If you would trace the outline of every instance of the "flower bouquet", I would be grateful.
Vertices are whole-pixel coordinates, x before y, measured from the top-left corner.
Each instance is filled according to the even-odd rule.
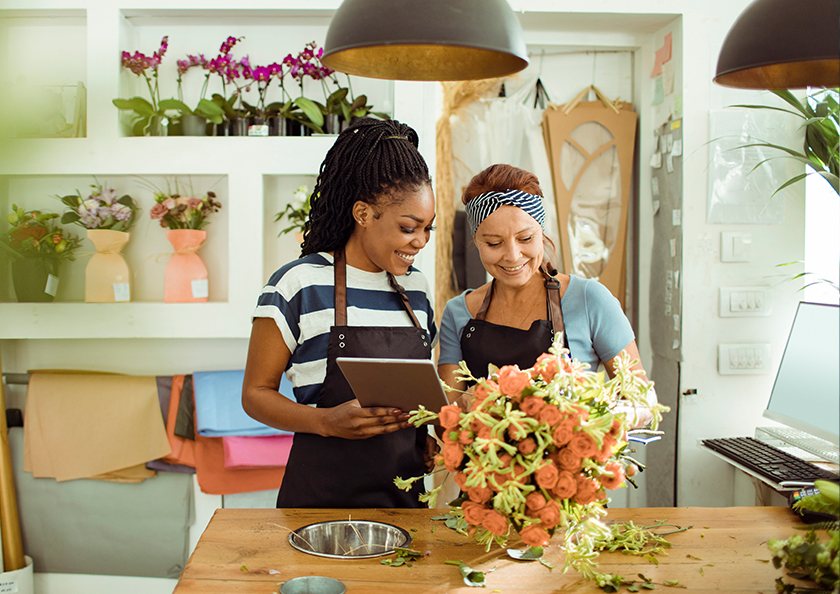
[[[60,216],[56,213],[44,212],[38,210],[27,211],[13,204],[11,213],[5,217],[11,226],[0,239],[0,246],[13,257],[12,264],[13,282],[18,301],[52,301],[57,291],[59,265],[62,260],[76,260],[72,252],[80,246],[80,238],[55,225],[54,220]]]
[[[88,263],[85,270],[85,302],[121,302],[130,301],[130,274],[128,266],[120,253],[130,238],[129,230],[135,222],[139,208],[131,196],[125,195],[118,198],[116,190],[103,185],[91,185],[92,191],[85,199],[78,190],[76,194],[58,197],[68,208],[60,220],[64,224],[75,223],[86,229],[88,238],[93,244],[97,252]]]
[[[208,190],[203,198],[198,198],[179,195],[176,181],[175,193],[168,189],[165,193],[154,186],[155,203],[150,212],[150,218],[159,221],[160,227],[168,229],[166,235],[174,250],[165,270],[164,283],[164,302],[206,302],[209,296],[208,273],[205,265],[197,253],[206,238],[206,233],[203,229],[209,222],[206,217],[221,210],[221,204],[215,200],[217,194]]]
[[[639,378],[628,356],[618,357],[616,377],[606,382],[603,373],[588,372],[588,365],[572,359],[557,339],[548,352],[540,356],[532,370],[520,370],[517,366],[491,367],[489,379],[474,377],[463,361],[459,371],[460,379],[475,383],[471,410],[465,413],[456,405],[443,406],[439,414],[423,409],[413,412],[409,420],[416,426],[438,418],[443,430],[443,448],[435,463],[453,475],[463,494],[449,505],[459,531],[471,535],[488,549],[495,543],[504,547],[513,531],[526,546],[543,547],[558,529],[563,535],[562,546],[566,555],[566,569],[572,567],[589,579],[607,579],[595,572],[596,541],[610,536],[608,528],[597,520],[605,515],[606,490],[623,486],[627,476],[635,472],[639,464],[626,454],[626,414],[613,412],[619,395],[628,405],[652,410],[655,428],[667,406],[649,406],[645,396],[652,385]],[[420,497],[433,507],[442,485]],[[418,477],[404,480],[398,477],[394,484],[406,490]]]

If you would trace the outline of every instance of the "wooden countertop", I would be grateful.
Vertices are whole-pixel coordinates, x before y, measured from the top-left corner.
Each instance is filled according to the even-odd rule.
[[[218,509],[202,535],[176,587],[173,594],[267,594],[278,591],[281,583],[300,576],[321,575],[339,579],[346,585],[348,593],[475,593],[483,591],[465,586],[456,566],[444,564],[446,560],[461,561],[473,568],[485,572],[487,587],[483,592],[520,593],[602,592],[592,582],[584,582],[574,570],[562,574],[563,556],[557,546],[547,546],[544,559],[556,568],[552,570],[537,562],[516,562],[496,546],[489,551],[431,518],[445,510]],[[789,509],[782,507],[740,507],[732,508],[662,508],[610,509],[606,521],[634,521],[638,526],[650,525],[659,520],[694,528],[665,537],[674,545],[666,554],[657,555],[659,565],[622,553],[601,553],[598,570],[634,579],[641,572],[656,583],[656,591],[685,592],[775,593],[775,579],[784,575],[772,566],[767,540],[785,539],[797,532],[793,527],[801,524]],[[411,567],[382,565],[383,557],[361,560],[324,558],[299,552],[288,544],[289,531],[317,521],[350,519],[389,522],[410,531],[413,539],[411,548],[430,553]],[[661,586],[665,580],[678,580],[686,589]],[[523,547],[518,540],[508,543],[517,548]]]

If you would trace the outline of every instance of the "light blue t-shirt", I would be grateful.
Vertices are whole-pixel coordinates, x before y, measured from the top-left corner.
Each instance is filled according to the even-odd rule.
[[[561,308],[571,356],[579,361],[589,363],[593,372],[601,362],[611,360],[636,338],[633,330],[622,310],[620,303],[605,286],[596,281],[571,275],[569,284],[561,301]],[[441,321],[440,336],[440,353],[438,364],[457,364],[463,359],[460,342],[464,327],[472,317],[466,305],[465,297],[469,290],[447,302]]]

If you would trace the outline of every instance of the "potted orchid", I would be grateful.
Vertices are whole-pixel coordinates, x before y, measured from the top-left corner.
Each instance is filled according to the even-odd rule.
[[[116,190],[104,184],[91,184],[91,193],[86,198],[77,190],[76,194],[58,197],[68,208],[60,220],[64,224],[77,224],[86,229],[87,236],[97,251],[91,258],[85,269],[85,302],[117,302],[130,300],[130,274],[128,266],[120,252],[131,238],[129,231],[135,222],[139,208],[133,198],[127,194],[118,197]]]
[[[306,185],[301,185],[295,191],[293,195],[293,200],[285,206],[284,210],[277,213],[274,220],[278,222],[285,217],[290,225],[279,232],[277,237],[295,231],[295,235],[299,242],[303,242],[303,232],[310,212],[312,195]]]
[[[211,73],[210,63],[202,53],[197,56],[188,55],[186,60],[177,60],[177,67],[178,76],[177,81],[177,89],[178,95],[177,104],[173,103],[181,114],[181,121],[183,134],[189,136],[204,136],[206,132],[206,122],[209,121],[216,125],[221,124],[224,118],[224,110],[217,104],[206,98],[209,81]],[[182,87],[183,77],[190,69],[200,67],[206,72],[198,103],[195,109],[191,109],[184,103]]]
[[[227,134],[233,136],[241,136],[247,134],[248,119],[252,114],[244,103],[242,96],[250,87],[250,83],[242,82],[250,78],[251,67],[248,55],[237,61],[231,52],[234,46],[241,41],[244,37],[237,38],[230,36],[220,45],[219,55],[208,63],[208,71],[217,74],[222,80],[222,94],[214,93],[212,97],[212,102],[222,109],[228,122]],[[228,87],[233,87],[233,91],[228,97]]]
[[[314,41],[307,44],[303,50],[294,58],[290,53],[283,59],[283,64],[289,67],[289,74],[297,81],[299,89],[299,96],[290,102],[288,111],[285,117],[288,119],[287,136],[309,135],[314,131],[323,134],[324,118],[323,106],[303,96],[304,79],[308,77],[318,81],[325,75],[319,64],[315,64],[317,52],[317,45]]]
[[[272,80],[282,80],[284,75],[282,65],[275,62],[267,66],[258,66],[247,70],[247,77],[257,84],[258,100],[256,107],[243,102],[254,115],[249,123],[248,136],[269,136],[269,130],[268,120],[272,115],[276,117],[280,110],[278,104],[266,104],[267,93]]]
[[[13,204],[11,213],[5,218],[11,226],[0,239],[0,247],[12,256],[12,279],[18,301],[25,302],[51,302],[55,296],[58,288],[59,266],[63,260],[75,260],[73,253],[80,245],[80,239],[55,224],[58,214],[39,210],[27,211]]]
[[[158,221],[161,227],[167,229],[166,236],[174,250],[165,270],[164,285],[164,302],[206,302],[209,296],[208,273],[205,264],[196,253],[206,239],[206,232],[203,228],[209,223],[208,217],[221,209],[221,204],[215,200],[217,194],[208,190],[202,198],[195,197],[195,193],[190,187],[190,195],[184,195],[180,191],[176,180],[174,193],[168,186],[166,193],[149,183],[154,192],[155,203],[150,212],[150,218]]]

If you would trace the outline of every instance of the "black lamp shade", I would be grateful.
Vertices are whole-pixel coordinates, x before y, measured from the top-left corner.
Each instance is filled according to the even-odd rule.
[[[520,24],[505,0],[344,0],[332,20],[326,36],[322,61],[326,66],[344,73],[379,79],[437,81],[473,80],[504,76],[520,71],[528,65],[527,52]]]
[[[754,0],[738,18],[726,36],[718,60],[715,82],[724,86],[754,89],[781,89],[802,88],[810,86],[836,88],[840,83],[840,0]]]

